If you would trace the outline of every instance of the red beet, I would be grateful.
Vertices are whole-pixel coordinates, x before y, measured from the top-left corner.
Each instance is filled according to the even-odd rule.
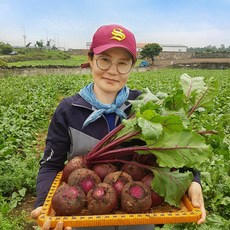
[[[70,175],[68,180],[68,184],[71,186],[76,185],[80,187],[85,193],[86,194],[93,188],[98,184],[101,183],[101,179],[91,170],[86,168],[81,168],[83,169],[77,169],[73,171]]]
[[[86,166],[86,164],[84,158],[81,156],[77,156],[73,158],[65,165],[65,166],[63,170],[62,180],[66,182],[68,181],[68,178],[71,173],[76,169],[85,168]]]
[[[118,197],[120,197],[121,192],[124,185],[129,182],[133,181],[131,176],[126,173],[121,171],[116,171],[118,172],[111,173],[109,174],[105,177],[103,182],[107,183],[111,185],[115,188],[116,194],[117,192]]]
[[[65,216],[78,214],[85,206],[86,204],[86,197],[83,191],[80,187],[76,186],[69,186],[68,184],[64,183],[56,190],[52,199],[52,207],[56,213],[56,215]]]
[[[130,161],[130,163],[127,163],[122,166],[121,171],[128,173],[130,176],[131,174],[132,179],[135,181],[140,181],[143,177],[147,175],[147,173],[146,169],[140,167],[134,164],[131,163],[135,161]]]
[[[100,215],[101,214],[108,214],[112,212],[112,210],[116,209],[118,204],[118,202],[117,195],[115,189],[110,185],[105,183],[101,183],[97,185],[91,190],[90,190],[87,196],[88,209],[89,213],[94,214]]]
[[[169,170],[172,172],[177,171],[177,168],[174,167]]]
[[[153,205],[154,207],[159,205],[163,203],[164,202],[164,198],[154,191],[151,187],[151,183],[154,177],[155,176],[151,173],[150,173],[144,177],[141,181],[150,188],[151,192],[152,203],[152,207]]]
[[[128,183],[123,187],[121,195],[121,206],[126,212],[131,213],[142,213],[148,211],[151,207],[152,204],[150,190],[144,183],[138,181],[134,181]]]
[[[109,173],[117,171],[117,169],[114,165],[110,164],[97,164],[93,166],[92,169],[100,178],[103,181],[106,175],[110,174]]]

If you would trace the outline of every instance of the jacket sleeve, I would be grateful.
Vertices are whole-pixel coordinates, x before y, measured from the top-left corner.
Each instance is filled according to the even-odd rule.
[[[201,186],[201,183],[200,172],[197,170],[193,168],[189,168],[183,167],[184,168],[180,168],[179,171],[182,172],[188,171],[192,172],[192,173],[194,177],[192,182],[196,182],[200,184]]]
[[[48,134],[46,140],[46,145],[42,159],[40,161],[40,167],[37,178],[36,191],[37,198],[35,203],[35,207],[42,206],[48,193],[54,179],[59,171],[63,170],[65,162],[67,158],[67,154],[70,148],[70,139],[68,129],[68,111],[69,109],[67,104],[64,99],[59,105],[56,110],[53,116],[48,130]]]
[[[198,170],[193,169],[191,170],[192,172],[194,177],[193,182],[196,182],[200,184],[201,186],[201,182],[200,173]]]

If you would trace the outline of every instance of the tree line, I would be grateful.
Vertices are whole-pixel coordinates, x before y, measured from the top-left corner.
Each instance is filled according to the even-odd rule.
[[[188,52],[192,52],[207,53],[222,52],[230,52],[230,46],[226,47],[225,46],[224,44],[221,44],[219,47],[210,45],[203,47],[191,47],[187,49]]]
[[[191,47],[187,48],[187,52],[205,53],[224,52],[230,52],[230,46],[227,47],[223,44],[222,43],[219,47],[210,45],[203,47]],[[156,57],[162,50],[162,49],[159,44],[155,43],[151,43],[153,44],[147,44],[142,50],[142,56],[146,56],[146,52],[147,52],[147,56],[153,61],[155,55]],[[40,40],[35,42],[34,47],[41,49],[48,49],[55,50],[57,49],[54,44],[53,45],[51,40],[49,40],[45,45],[44,41]],[[10,54],[14,51],[13,46],[12,46],[8,43],[6,43],[0,42],[0,54],[5,55]],[[32,43],[31,42],[26,45],[26,48],[31,47]]]
[[[34,45],[35,48],[51,50],[57,50],[56,46],[54,45],[56,44],[52,44],[52,40],[48,40],[47,43],[43,43],[45,42],[41,40],[40,41],[36,41]],[[8,55],[13,53],[14,51],[14,50],[13,46],[8,43],[6,43],[0,42],[0,54],[3,55]],[[31,42],[27,44],[26,47],[22,47],[24,48],[28,48],[31,47],[32,43]]]

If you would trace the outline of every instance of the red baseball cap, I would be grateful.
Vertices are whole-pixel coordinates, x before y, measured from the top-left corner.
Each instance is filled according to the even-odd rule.
[[[100,27],[94,34],[90,48],[94,53],[95,54],[99,54],[111,48],[118,47],[123,48],[130,52],[136,62],[136,41],[134,36],[133,33],[128,30],[122,26],[120,25],[114,24],[110,24],[112,25],[105,25]]]

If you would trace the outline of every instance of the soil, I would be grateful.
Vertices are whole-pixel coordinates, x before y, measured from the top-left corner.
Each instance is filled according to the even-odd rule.
[[[37,225],[35,221],[31,218],[30,214],[33,209],[34,209],[34,205],[36,197],[35,197],[32,195],[29,194],[25,196],[21,204],[22,205],[17,206],[12,212],[12,215],[19,215],[23,212],[26,212],[27,214],[26,219],[27,217],[28,222],[25,227],[24,230],[35,230]]]
[[[156,69],[168,67],[179,64],[194,64],[211,63],[209,64],[216,63],[229,63],[230,65],[230,58],[192,58],[190,59],[167,60],[157,60],[154,62],[154,66],[151,68]]]

